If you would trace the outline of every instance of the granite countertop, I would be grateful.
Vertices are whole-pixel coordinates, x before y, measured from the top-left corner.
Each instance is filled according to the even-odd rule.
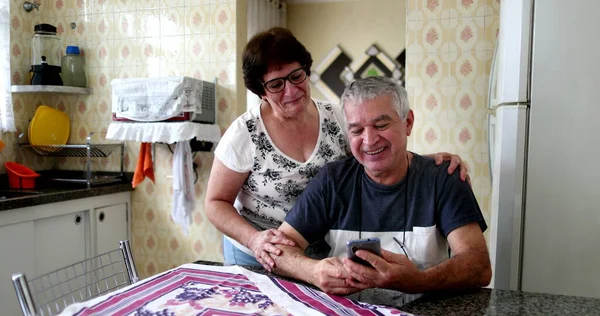
[[[583,315],[600,315],[600,299],[513,291],[480,288],[471,290],[411,295],[392,290],[378,289],[368,289],[348,296],[349,298],[364,302],[373,304],[394,306],[402,311],[418,315],[436,316],[469,315]],[[244,266],[247,270],[279,278],[286,279],[268,272],[260,267]],[[196,264],[215,265],[223,265],[219,262],[197,261]],[[304,283],[292,280],[299,283]]]
[[[40,172],[42,175],[36,183],[35,189],[10,189],[8,186],[8,180],[6,175],[0,175],[0,211],[65,201],[90,197],[110,194],[129,191],[133,190],[131,184],[131,174],[125,174],[125,177],[120,181],[103,184],[94,185],[88,190],[86,183],[72,183],[53,181],[44,181],[44,172]],[[66,178],[71,178],[72,172],[61,172]],[[82,172],[77,172],[78,176],[81,176]]]

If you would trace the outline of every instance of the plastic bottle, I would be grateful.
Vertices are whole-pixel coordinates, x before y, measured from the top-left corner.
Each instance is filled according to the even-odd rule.
[[[84,69],[85,65],[85,58],[80,55],[80,50],[78,46],[67,46],[66,51],[66,55],[62,57],[61,62],[61,72],[63,84],[66,86],[83,87],[87,87],[87,82]]]

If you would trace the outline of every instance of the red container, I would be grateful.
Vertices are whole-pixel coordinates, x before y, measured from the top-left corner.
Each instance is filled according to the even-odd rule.
[[[8,172],[9,184],[10,188],[15,189],[31,189],[35,187],[36,178],[41,176],[29,168],[14,162],[6,162],[5,166]]]

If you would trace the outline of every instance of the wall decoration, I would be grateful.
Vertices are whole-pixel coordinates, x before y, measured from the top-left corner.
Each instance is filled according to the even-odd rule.
[[[342,49],[339,46],[335,46],[317,67],[312,70],[310,80],[321,93],[331,102],[339,103],[339,98],[345,89],[347,80],[344,80],[341,75],[345,69],[350,65],[351,61],[350,57],[344,53]]]
[[[339,103],[341,95],[347,85],[356,79],[372,76],[384,76],[396,79],[404,86],[405,66],[405,49],[394,59],[385,54],[375,43],[366,50],[365,55],[361,60],[354,62],[344,52],[339,45],[335,46],[311,73],[311,81],[318,90],[331,102]]]

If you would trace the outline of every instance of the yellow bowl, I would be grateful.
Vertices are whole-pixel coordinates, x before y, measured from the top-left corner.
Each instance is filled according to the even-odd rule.
[[[67,143],[70,131],[70,120],[67,114],[59,110],[43,105],[38,107],[29,127],[29,140],[32,145],[63,145]]]

